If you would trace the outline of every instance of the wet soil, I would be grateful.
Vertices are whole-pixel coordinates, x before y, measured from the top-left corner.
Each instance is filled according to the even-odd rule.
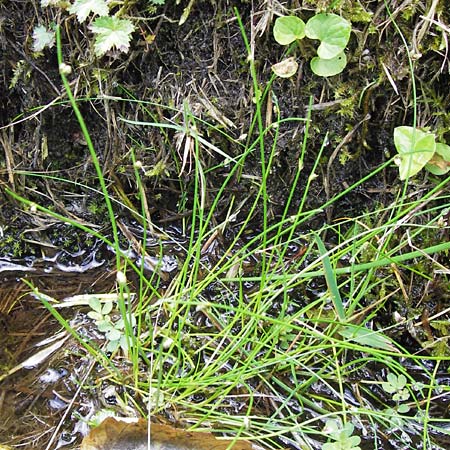
[[[92,57],[86,25],[76,28],[74,19],[62,32],[64,58],[75,69],[71,79],[112,196],[119,201],[115,214],[129,227],[137,223],[124,202],[139,210],[139,199],[130,152],[147,168],[161,165],[164,170],[144,180],[151,219],[156,226],[182,241],[195,190],[194,178],[188,166],[184,170],[176,133],[133,125],[119,119],[184,122],[182,111],[190,110],[197,119],[196,125],[215,147],[236,158],[254,117],[254,95],[245,46],[233,6],[238,10],[254,46],[258,80],[263,87],[272,78],[271,65],[281,60],[284,50],[275,44],[270,32],[274,9],[281,14],[281,5],[264,2],[252,6],[249,2],[195,1],[186,24],[177,25],[185,5],[167,1],[165,6],[148,8],[147,2],[135,2],[129,15],[142,18],[129,54],[110,55],[98,60]],[[69,218],[88,225],[107,236],[111,233],[93,165],[79,126],[62,88],[54,48],[35,56],[29,47],[34,24],[58,19],[57,9],[42,9],[38,2],[0,2],[0,128],[0,279],[0,306],[1,320],[0,365],[5,372],[29,356],[34,344],[59,330],[58,323],[36,299],[22,279],[26,279],[44,293],[59,299],[79,294],[111,291],[115,281],[112,250],[92,236],[27,208],[13,197],[11,191]],[[314,76],[304,56],[300,58],[300,73],[292,80],[274,80],[263,117],[267,125],[274,121],[273,102],[277,103],[281,117],[304,118],[312,101],[311,126],[304,170],[312,168],[325,139],[327,144],[305,207],[312,210],[378,167],[393,153],[393,128],[412,122],[412,90],[407,56],[402,39],[390,19],[383,2],[343,2],[339,12],[350,20],[354,29],[348,51],[349,66],[341,75],[325,79]],[[59,360],[32,371],[21,370],[0,384],[0,434],[5,444],[42,448],[64,414],[64,398],[71,398],[79,380],[65,370],[71,362]],[[416,68],[420,125],[435,129],[440,138],[448,141],[450,125],[449,60],[439,47],[439,34],[434,28],[420,41],[420,58]],[[275,151],[276,159],[268,181],[269,220],[276,222],[282,214],[296,171],[305,129],[303,121],[280,123]],[[342,217],[355,217],[367,210],[392,203],[401,187],[396,167],[389,167],[313,218],[307,227],[315,229]],[[217,209],[225,216],[230,199],[243,206],[238,221],[248,215],[247,199],[254,191],[251,177],[260,177],[257,151],[246,159],[242,172],[247,176],[230,184]],[[407,40],[413,42],[415,27],[421,26],[422,5],[413,2],[403,10],[399,2],[392,2],[392,12]],[[428,314],[444,309],[448,303],[448,287],[437,281],[429,296]],[[228,171],[223,165],[208,177],[206,208],[211,204]],[[290,2],[286,6],[307,18],[314,13],[317,2]],[[206,170],[222,163],[224,157],[211,151],[201,162]],[[405,347],[421,351],[416,340],[407,330],[398,338]],[[249,224],[249,235],[260,228],[263,212],[257,210]],[[301,180],[291,205],[295,212],[308,179]],[[79,439],[74,421],[62,438]],[[439,1],[441,23],[450,23],[449,13]],[[150,112],[131,100],[136,98],[154,103]],[[421,190],[432,186],[434,181],[424,176],[417,183]],[[449,416],[446,399],[434,413]],[[48,370],[55,375],[54,382],[39,378]],[[266,148],[270,150],[274,137],[268,134]],[[100,94],[128,100],[115,102]],[[417,298],[423,298],[424,287],[418,287]],[[85,415],[88,408],[79,407],[78,414]],[[121,234],[125,247],[130,235]],[[201,122],[215,123],[216,130]],[[228,240],[232,241],[233,229],[229,230]],[[331,245],[336,236],[328,236]],[[387,322],[392,312],[386,311]],[[442,381],[448,383],[446,372]]]

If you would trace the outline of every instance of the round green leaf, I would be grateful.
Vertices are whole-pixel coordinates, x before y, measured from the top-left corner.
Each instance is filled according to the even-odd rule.
[[[296,73],[298,68],[298,64],[293,57],[290,57],[278,63],[273,65],[271,68],[274,73],[278,76],[282,78],[288,78],[292,76]]]
[[[342,52],[335,57],[331,59],[323,59],[319,57],[315,57],[311,60],[310,65],[313,72],[317,75],[325,77],[332,76],[341,73],[345,67],[347,63],[347,59],[345,54]]]
[[[407,126],[401,126],[394,129],[394,143],[399,155],[395,162],[399,167],[400,180],[404,180],[418,173],[428,163],[435,153],[436,147],[435,137],[433,133],[426,132]]]
[[[334,14],[317,14],[308,21],[305,28],[305,33],[308,38],[313,39],[317,39],[321,41],[321,43],[317,51],[319,57],[323,59],[330,59],[334,58],[344,50],[349,40],[351,31],[351,23],[339,16]]]
[[[111,328],[108,332],[106,338],[111,341],[115,341],[120,339],[122,335],[121,331],[114,328]]]
[[[87,314],[87,316],[95,321],[99,321],[103,320],[103,316],[102,314],[97,312],[98,311],[89,311]]]
[[[404,404],[399,404],[397,408],[397,412],[400,414],[405,414],[409,412],[410,408],[408,405]]]
[[[113,302],[111,301],[107,302],[105,302],[102,307],[101,312],[103,315],[107,315],[112,311],[113,307]]]
[[[300,18],[293,16],[281,16],[276,19],[275,24],[273,30],[273,34],[275,39],[279,44],[284,45],[288,45],[298,39],[303,39],[305,36],[305,23]]]
[[[112,328],[113,330],[113,325],[107,320],[102,320],[98,322],[97,323],[97,327],[100,332],[104,333],[109,332]]]
[[[106,350],[108,352],[115,352],[118,348],[120,344],[120,340],[111,340],[107,343]]]
[[[101,314],[102,310],[102,305],[99,299],[95,297],[91,297],[88,303],[91,309],[100,314]]]

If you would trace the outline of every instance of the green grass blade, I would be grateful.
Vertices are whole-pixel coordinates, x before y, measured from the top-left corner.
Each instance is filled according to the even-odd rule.
[[[331,294],[333,303],[334,305],[340,321],[345,322],[346,320],[346,316],[339,290],[337,285],[335,273],[331,265],[331,262],[326,250],[325,246],[323,242],[317,233],[313,232],[314,237],[318,247],[320,255],[321,255],[324,268],[324,272],[326,280],[326,282]]]

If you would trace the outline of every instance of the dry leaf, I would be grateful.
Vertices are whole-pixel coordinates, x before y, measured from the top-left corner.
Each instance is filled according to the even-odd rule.
[[[295,59],[294,57],[291,57],[271,66],[272,69],[274,73],[278,76],[282,78],[287,78],[291,77],[295,74],[298,69],[298,64]]]
[[[101,425],[91,431],[89,435],[85,437],[81,445],[80,450],[148,450],[148,433],[147,435],[148,422],[141,418],[137,422],[129,423],[110,417],[102,421]],[[150,450],[227,450],[230,444],[230,440],[218,440],[210,433],[197,432],[174,428],[168,425],[157,424],[151,423],[151,429]],[[235,450],[253,450],[252,445],[248,442],[242,441],[238,441],[231,447]]]

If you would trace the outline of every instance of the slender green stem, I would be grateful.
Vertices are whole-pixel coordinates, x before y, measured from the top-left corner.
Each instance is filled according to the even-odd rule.
[[[121,265],[120,256],[120,250],[117,226],[114,212],[106,184],[97,154],[91,139],[90,134],[85,121],[78,106],[76,99],[74,97],[65,73],[62,49],[60,26],[59,23],[56,28],[57,59],[61,78],[72,108],[78,121],[84,138],[90,153],[93,164],[95,168],[107,208],[110,224],[112,229],[114,249],[115,249],[116,265],[117,270],[120,270]]]

